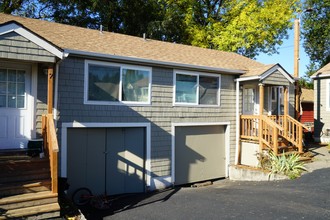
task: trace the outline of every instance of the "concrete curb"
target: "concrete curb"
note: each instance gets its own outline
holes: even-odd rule
[[[229,178],[230,180],[241,181],[274,181],[290,179],[286,176],[277,174],[273,174],[269,176],[269,172],[257,169],[255,169],[243,166],[236,166],[234,165],[229,167]]]

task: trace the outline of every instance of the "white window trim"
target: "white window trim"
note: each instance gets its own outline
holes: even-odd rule
[[[89,60],[85,60],[84,71],[84,104],[91,105],[119,105],[146,106],[151,105],[151,95],[152,75],[152,68],[150,67],[131,65],[123,64],[108,62]],[[119,92],[119,101],[100,101],[88,100],[88,66],[89,64],[100,65],[104,66],[119,67],[120,69],[120,73]],[[122,100],[122,73],[123,69],[130,69],[148,71],[149,73],[148,97],[148,101],[146,102],[123,101]]]
[[[325,94],[326,102],[326,111],[330,111],[330,99],[329,101],[330,97],[330,79],[327,79],[326,82],[326,96]]]
[[[221,84],[221,75],[217,74],[205,73],[190,71],[179,70],[175,69],[173,72],[173,96],[173,106],[182,106],[205,107],[219,107],[221,102],[220,96]],[[176,76],[177,74],[198,76],[197,77],[197,82],[198,86],[196,95],[197,97],[196,103],[184,103],[176,102]],[[207,76],[214,77],[218,78],[219,82],[219,87],[217,93],[217,99],[218,103],[215,105],[207,105],[199,104],[199,77],[202,76]]]

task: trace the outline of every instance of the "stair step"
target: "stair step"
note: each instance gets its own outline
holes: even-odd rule
[[[17,195],[6,197],[0,199],[0,206],[12,203],[16,203],[30,201],[46,198],[50,198],[54,197],[57,198],[57,193],[53,193],[50,191],[46,191],[44,192],[28,193]]]
[[[42,179],[44,180],[39,180],[23,182],[19,183],[12,183],[0,184],[0,197],[8,196],[12,195],[16,195],[25,193],[38,192],[47,191],[51,189],[51,183],[50,179]]]
[[[35,170],[23,172],[18,172],[6,174],[0,174],[0,182],[1,184],[22,182],[35,180],[44,179],[49,179],[50,177],[50,171],[47,169],[41,169],[39,170]]]
[[[9,219],[13,218],[18,219],[16,218],[24,217],[24,219],[39,219],[52,218],[59,217],[60,215],[60,207],[58,203],[54,203],[42,205],[32,207],[22,208],[10,210],[0,215],[0,219]],[[27,217],[31,215],[31,218]]]

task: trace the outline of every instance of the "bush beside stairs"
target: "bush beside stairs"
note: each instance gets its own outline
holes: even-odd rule
[[[22,219],[20,218],[29,219],[53,219],[60,216],[60,207],[58,201],[58,195],[51,192],[51,182],[50,175],[49,160],[46,158],[41,159],[37,157],[31,157],[26,155],[26,151],[21,151],[17,150],[13,151],[2,151],[0,153],[0,219]]]

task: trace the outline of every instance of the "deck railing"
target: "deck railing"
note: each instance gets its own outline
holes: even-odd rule
[[[47,156],[49,156],[50,166],[51,180],[51,184],[52,192],[54,193],[58,193],[58,154],[59,150],[57,138],[55,128],[54,122],[52,114],[42,115],[42,135],[43,135],[45,151]]]
[[[290,116],[288,115],[278,115],[280,116],[271,117],[272,121],[273,120],[283,128],[283,131],[280,132],[281,137],[282,136],[298,148],[298,153],[303,153],[303,128],[310,130],[306,126],[301,123]]]

